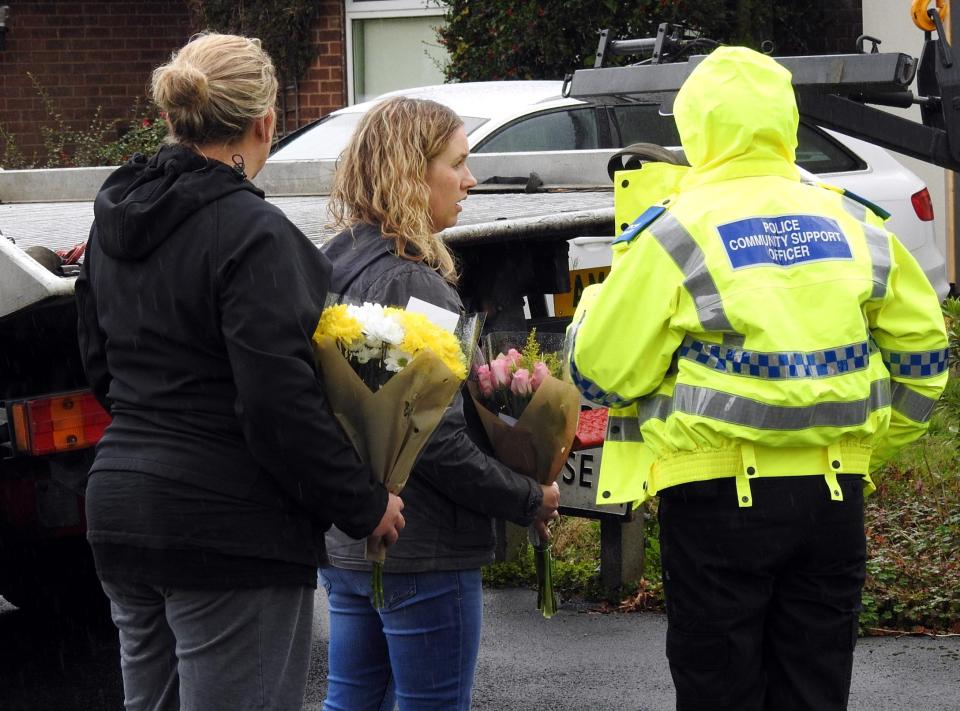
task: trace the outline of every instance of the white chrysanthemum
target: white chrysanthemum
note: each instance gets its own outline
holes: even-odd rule
[[[384,363],[385,369],[389,372],[398,372],[410,362],[412,355],[397,348],[388,348]]]
[[[371,360],[377,360],[381,357],[382,349],[379,347],[369,347],[365,345],[362,345],[355,350],[351,351],[351,355],[361,364],[365,364]]]
[[[350,305],[347,312],[360,323],[366,340],[366,345],[372,348],[376,348],[384,344],[398,345],[403,341],[404,331],[399,322],[386,314],[383,305],[366,302],[361,306]]]

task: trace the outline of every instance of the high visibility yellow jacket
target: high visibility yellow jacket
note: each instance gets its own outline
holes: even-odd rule
[[[642,213],[614,244],[613,270],[571,324],[571,373],[586,399],[612,407],[607,443],[632,444],[634,456],[604,457],[599,488],[609,502],[638,499],[679,483],[735,476],[741,507],[752,504],[749,481],[757,476],[824,475],[834,498],[841,498],[836,473],[862,474],[871,490],[870,473],[901,446],[921,435],[947,380],[947,341],[938,298],[915,260],[869,205],[837,191],[801,183],[794,161],[798,117],[789,73],[772,59],[743,48],[719,48],[692,72],[675,101],[675,117],[690,166],[674,195]]]

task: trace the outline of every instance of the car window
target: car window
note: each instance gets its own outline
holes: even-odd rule
[[[816,128],[801,123],[798,132],[798,146],[796,152],[796,164],[814,174],[819,174],[860,170],[866,167],[862,160],[840,144],[834,139]]]
[[[670,147],[680,146],[680,139],[672,116],[663,116],[659,114],[659,104],[631,104],[611,107],[614,122],[619,134],[619,142],[616,147],[624,147],[637,142],[650,143]]]
[[[639,142],[653,143],[661,146],[676,147],[682,145],[672,116],[659,115],[659,104],[635,104],[611,107],[616,129],[619,133],[618,148]],[[796,164],[814,174],[819,174],[860,170],[866,167],[863,161],[837,141],[816,127],[801,123],[798,132],[798,146],[796,152]]]
[[[585,150],[598,148],[598,134],[595,109],[591,107],[583,107],[570,110],[563,110],[539,114],[525,118],[508,125],[479,144],[472,150],[476,153],[539,151]]]
[[[291,137],[272,154],[271,160],[304,160],[337,158],[342,151],[363,114],[359,113],[346,113],[329,117],[317,123],[311,128]]]
[[[346,146],[356,126],[364,114],[359,112],[350,112],[330,116],[282,140],[271,156],[271,160],[286,161],[322,159],[336,159]],[[466,132],[469,133],[487,121],[485,118],[462,116]]]

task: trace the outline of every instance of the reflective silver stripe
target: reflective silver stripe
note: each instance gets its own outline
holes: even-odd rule
[[[652,395],[641,399],[637,403],[638,414],[634,416],[608,416],[606,440],[624,442],[642,442],[643,438],[640,429],[644,423],[652,419],[665,420],[672,410],[672,398],[664,395]]]
[[[890,248],[887,233],[883,229],[863,222],[862,227],[864,231],[872,262],[873,289],[871,295],[871,299],[881,299],[885,297],[891,264]]]
[[[644,398],[637,402],[638,416],[638,421],[641,426],[647,421],[651,419],[656,419],[665,420],[669,415],[673,408],[673,401],[670,396],[662,395],[653,395]]]
[[[931,417],[937,401],[917,393],[902,383],[894,383],[892,387],[892,408],[912,420],[918,422],[927,422]]]
[[[842,205],[849,214],[860,222],[864,231],[873,267],[873,278],[874,284],[871,299],[883,299],[886,293],[888,278],[891,265],[891,260],[887,235],[884,230],[874,225],[867,223],[868,209],[865,205],[848,197],[842,196]]]
[[[865,222],[867,218],[867,209],[865,205],[846,196],[841,194],[843,206],[848,213],[860,222]]]
[[[667,212],[647,229],[667,252],[685,276],[684,285],[696,304],[699,320],[705,331],[735,331],[725,313],[717,287],[706,265],[705,255],[690,233],[684,228],[674,215]]]
[[[640,424],[636,416],[627,417],[615,416],[608,416],[607,427],[605,438],[606,441],[622,442],[642,442],[643,438],[640,432]]]
[[[674,390],[673,411],[706,417],[758,429],[783,430],[797,430],[821,426],[847,427],[864,423],[873,411],[890,405],[890,382],[885,379],[872,382],[870,396],[866,399],[848,402],[822,402],[810,406],[794,407],[770,405],[748,398],[705,388],[678,384]]]
[[[949,360],[949,350],[943,349],[929,351],[911,352],[893,351],[885,349],[881,349],[883,361],[887,368],[893,376],[921,379],[938,376],[948,368]]]
[[[686,336],[680,347],[679,352],[681,358],[698,363],[712,369],[736,375],[769,379],[782,379],[828,377],[868,368],[870,348],[868,341],[845,345],[837,348],[807,352],[759,352],[705,342]]]

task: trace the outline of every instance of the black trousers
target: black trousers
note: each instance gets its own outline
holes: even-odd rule
[[[832,501],[823,476],[760,478],[751,481],[753,507],[739,508],[733,478],[679,485],[662,491],[659,509],[661,553],[668,620],[667,655],[676,690],[678,711],[830,711],[846,709],[865,570],[862,479],[840,475],[844,501]]]

